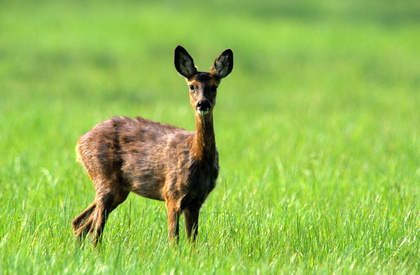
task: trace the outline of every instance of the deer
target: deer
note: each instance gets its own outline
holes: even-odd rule
[[[219,172],[219,160],[213,123],[213,112],[216,102],[217,89],[222,79],[229,75],[233,68],[233,51],[227,48],[215,59],[214,64],[209,72],[198,71],[190,54],[181,46],[177,46],[174,53],[174,62],[177,72],[186,79],[189,91],[189,99],[195,115],[195,133],[169,124],[164,124],[140,117],[113,117],[96,125],[88,132],[79,138],[76,147],[77,159],[84,167],[94,185],[96,193],[94,201],[71,222],[76,239],[82,240],[89,235],[94,245],[100,241],[107,220],[111,212],[125,201],[130,192],[151,199],[165,202],[170,243],[179,243],[179,219],[183,213],[187,240],[193,243],[197,238],[200,209],[211,191],[215,188]]]

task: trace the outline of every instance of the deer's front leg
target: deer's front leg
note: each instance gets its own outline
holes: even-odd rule
[[[198,229],[199,211],[201,207],[201,204],[197,203],[193,203],[184,209],[184,214],[186,230],[188,240],[194,242],[196,239],[198,233]]]
[[[179,219],[181,212],[175,201],[167,200],[166,202],[166,206],[168,214],[168,226],[169,238],[171,242],[177,244],[179,240]]]

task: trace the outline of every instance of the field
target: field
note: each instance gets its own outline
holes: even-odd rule
[[[420,6],[417,1],[249,1],[125,1],[0,1],[0,270],[0,274],[420,274],[420,235],[420,66]],[[74,147],[78,138],[99,122],[116,115],[140,116],[194,130],[194,119],[185,82],[173,66],[173,51],[179,43],[189,50],[200,70],[209,70],[216,56],[231,47],[235,55],[234,72],[220,84],[214,121],[221,168],[218,184],[201,209],[199,239],[194,246],[187,244],[182,220],[180,246],[168,245],[165,207],[163,203],[142,198],[133,194],[110,215],[101,247],[76,246],[71,227],[71,220],[88,206],[94,198],[93,184],[75,159]]]

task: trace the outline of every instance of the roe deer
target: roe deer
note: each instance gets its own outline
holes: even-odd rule
[[[219,170],[218,155],[216,147],[212,112],[216,102],[216,91],[221,79],[229,75],[233,68],[233,51],[227,48],[216,60],[210,72],[199,72],[194,65],[193,59],[183,47],[179,46],[175,49],[175,66],[180,75],[185,76],[189,89],[190,104],[195,111],[196,131],[192,132],[167,124],[163,124],[139,117],[133,119],[125,117],[114,117],[99,124],[79,138],[76,148],[78,159],[83,164],[95,186],[96,196],[92,204],[72,221],[75,236],[81,239],[90,234],[95,245],[99,240],[109,214],[120,204],[125,201],[129,193],[133,192],[144,197],[165,202],[168,214],[168,222],[169,240],[179,242],[179,216],[184,213],[186,232],[189,241],[195,241],[198,229],[199,210],[209,194],[214,189]]]

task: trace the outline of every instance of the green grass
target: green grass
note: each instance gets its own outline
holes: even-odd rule
[[[0,165],[0,274],[309,274],[418,274],[420,270],[420,158],[419,111],[420,101],[419,54],[420,6],[416,1],[393,2],[389,1],[228,1],[207,3],[194,1],[163,1],[159,3],[130,1],[0,1]],[[191,53],[200,69],[207,71],[216,56],[229,46],[235,53],[235,70],[220,86],[215,114],[216,138],[220,154],[221,172],[218,184],[202,209],[198,243],[192,247],[186,243],[184,231],[177,248],[168,245],[164,204],[133,195],[112,214],[106,227],[102,246],[97,250],[88,245],[81,249],[74,243],[70,221],[94,199],[93,186],[75,159],[74,148],[77,138],[96,124],[114,115],[141,116],[190,129],[194,127],[193,112],[189,106],[186,85],[173,67],[173,50],[179,43]]]

